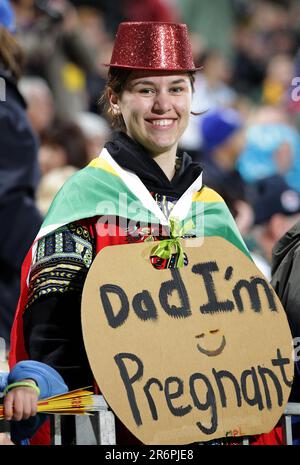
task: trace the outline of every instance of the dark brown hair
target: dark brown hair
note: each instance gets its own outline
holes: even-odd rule
[[[131,69],[121,68],[110,68],[109,70],[107,82],[102,96],[99,101],[100,105],[102,105],[103,111],[107,116],[113,128],[125,129],[125,124],[123,118],[121,114],[114,114],[110,104],[109,97],[109,90],[113,91],[117,95],[121,95],[125,87],[127,81],[132,71]],[[188,71],[187,73],[190,79],[192,90],[194,93],[195,71]],[[190,112],[194,115],[198,115],[202,113],[200,113]]]
[[[80,169],[86,166],[88,162],[87,143],[84,134],[78,125],[71,121],[57,118],[47,130],[42,134],[41,141],[41,145],[47,145],[54,148],[58,147],[63,149],[66,155],[66,164]]]
[[[2,66],[4,66],[4,69],[10,72],[14,79],[19,80],[22,74],[25,62],[25,55],[22,48],[10,32],[0,26],[0,61]]]

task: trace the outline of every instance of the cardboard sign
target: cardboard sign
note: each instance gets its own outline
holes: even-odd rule
[[[238,436],[269,432],[281,416],[288,398],[293,377],[292,340],[285,313],[274,291],[253,263],[237,248],[223,238],[205,238],[202,247],[186,247],[186,241],[181,241],[189,261],[188,266],[180,269],[156,270],[150,263],[149,256],[152,246],[146,243],[107,247],[98,254],[90,270],[84,287],[82,307],[82,321],[85,345],[92,370],[103,395],[115,413],[134,435],[146,444],[185,444],[229,436]]]

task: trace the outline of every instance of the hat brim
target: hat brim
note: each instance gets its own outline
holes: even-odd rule
[[[137,70],[154,71],[170,71],[185,72],[189,72],[198,71],[204,68],[203,67],[203,66],[192,68],[187,69],[183,68],[173,68],[149,67],[132,66],[115,64],[111,64],[103,63],[103,66],[108,67],[117,68]]]

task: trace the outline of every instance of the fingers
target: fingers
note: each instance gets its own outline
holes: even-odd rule
[[[5,397],[4,402],[4,416],[6,420],[13,420],[18,421],[27,419],[31,416],[36,415],[37,409],[37,405],[38,395],[33,389],[25,387],[12,389]]]
[[[9,439],[5,433],[0,433],[0,445],[14,445],[14,443]]]
[[[10,393],[4,397],[4,416],[5,420],[11,420],[13,415],[13,399],[11,395],[10,394],[12,393]]]
[[[37,413],[37,406],[38,396],[36,395],[35,397],[31,399],[31,409],[30,416],[35,416]]]

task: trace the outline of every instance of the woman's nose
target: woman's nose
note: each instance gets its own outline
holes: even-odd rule
[[[171,99],[169,95],[167,94],[161,93],[157,93],[153,104],[153,111],[156,113],[163,114],[169,111],[172,107]]]

